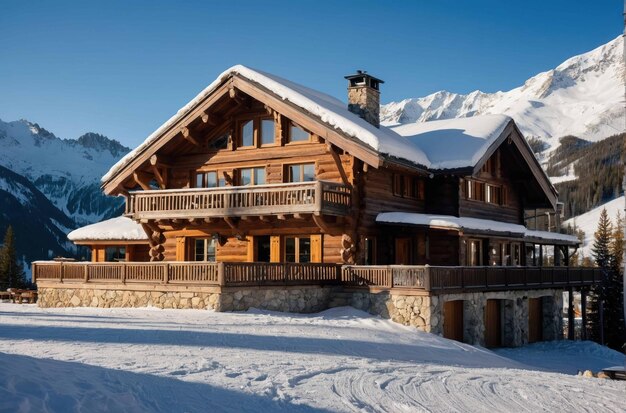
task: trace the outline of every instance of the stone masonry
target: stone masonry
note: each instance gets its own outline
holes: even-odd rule
[[[528,298],[542,297],[543,307],[543,340],[553,340],[561,338],[562,324],[562,290],[511,291],[446,294],[435,296],[398,294],[394,291],[345,290],[338,287],[306,286],[288,287],[255,287],[232,289],[225,289],[220,292],[167,291],[136,291],[96,288],[61,288],[40,286],[38,303],[40,307],[145,307],[149,306],[167,309],[211,309],[215,311],[244,311],[250,308],[257,308],[274,311],[304,313],[318,312],[331,307],[350,306],[426,332],[442,335],[445,321],[443,306],[446,301],[463,300],[463,341],[471,344],[484,345],[485,330],[484,313],[487,299],[502,299],[502,345],[507,346],[519,346],[528,343]]]

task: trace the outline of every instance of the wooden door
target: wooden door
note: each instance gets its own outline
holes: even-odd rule
[[[400,265],[407,265],[411,264],[411,238],[395,238],[395,264]]]
[[[501,300],[495,299],[491,299],[486,302],[484,318],[485,330],[485,346],[489,348],[492,347],[501,347]]]
[[[538,298],[528,298],[528,342],[532,343],[544,340],[543,339],[543,312],[542,297]]]
[[[443,309],[444,314],[443,333],[444,337],[450,339],[463,342],[463,300],[456,300],[454,301],[445,301]]]

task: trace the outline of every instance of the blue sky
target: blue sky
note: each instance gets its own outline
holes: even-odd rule
[[[382,102],[422,96],[442,89],[464,93],[477,89],[490,92],[511,89],[537,73],[554,67],[570,56],[593,49],[622,33],[622,2],[617,0],[469,1],[278,1],[101,1],[65,2],[9,0],[0,4],[0,119],[7,121],[23,118],[36,122],[61,138],[75,138],[88,131],[101,133],[134,147],[224,70],[238,63],[267,71],[346,100],[344,76],[362,68],[386,81],[382,88]]]

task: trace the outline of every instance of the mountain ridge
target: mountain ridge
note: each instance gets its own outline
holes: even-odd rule
[[[523,85],[510,90],[487,93],[477,90],[464,95],[442,90],[423,97],[406,99],[381,105],[381,123],[388,125],[489,114],[506,114],[513,118],[527,138],[534,137],[545,141],[549,147],[558,147],[558,138],[567,135],[573,135],[587,140],[594,141],[622,131],[624,127],[624,86],[626,75],[623,59],[623,37],[620,36],[586,53],[569,58],[553,69],[539,73],[525,81]]]

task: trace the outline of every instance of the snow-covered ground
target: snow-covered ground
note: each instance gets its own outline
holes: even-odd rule
[[[0,411],[23,412],[116,411],[149,412],[244,411],[398,411],[625,411],[626,383],[548,372],[544,370],[577,370],[572,364],[585,368],[589,352],[598,358],[596,366],[618,364],[619,353],[595,351],[590,343],[544,344],[497,353],[445,339],[366,314],[351,308],[339,308],[312,315],[301,315],[251,311],[244,313],[216,313],[207,311],[139,309],[41,309],[35,306],[1,303],[0,311]]]
[[[583,230],[585,233],[585,239],[583,244],[580,249],[585,257],[590,257],[592,253],[592,249],[594,238],[594,234],[597,228],[601,212],[605,207],[610,220],[614,226],[615,221],[618,211],[619,211],[624,218],[624,211],[626,203],[625,197],[622,196],[617,198],[578,216],[569,219],[563,222],[563,227],[571,226]]]

